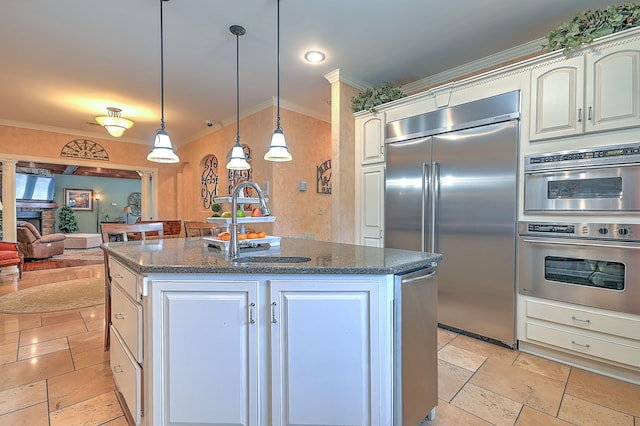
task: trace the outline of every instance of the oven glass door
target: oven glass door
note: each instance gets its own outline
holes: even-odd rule
[[[570,212],[602,212],[619,213],[640,211],[640,193],[634,189],[635,183],[640,181],[640,166],[632,165],[575,170],[553,171],[540,172],[540,171],[526,172],[525,177],[524,207],[527,212],[539,211]]]
[[[519,236],[518,290],[520,294],[633,314],[640,314],[640,244],[614,241],[597,241],[574,239]]]

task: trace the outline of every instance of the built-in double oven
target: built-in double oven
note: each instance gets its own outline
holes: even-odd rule
[[[529,220],[519,223],[518,286],[520,294],[640,315],[640,223],[627,223],[626,218],[636,218],[640,211],[640,143],[633,145],[625,145],[527,156],[525,160],[524,191],[524,211],[528,218],[541,213],[554,220]],[[591,221],[590,217],[611,218],[606,221]],[[580,221],[565,221],[564,217],[580,217]]]

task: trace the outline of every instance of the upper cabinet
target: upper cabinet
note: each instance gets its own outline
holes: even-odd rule
[[[358,148],[356,152],[356,162],[363,164],[379,163],[384,161],[384,113],[377,113],[359,117],[356,121],[356,147]]]
[[[629,127],[640,126],[640,40],[632,40],[625,44],[613,46],[606,45],[598,49],[587,49],[577,56],[561,60],[555,60],[532,70],[530,141],[562,137],[585,133]]]

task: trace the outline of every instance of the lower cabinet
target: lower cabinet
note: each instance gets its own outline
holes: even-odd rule
[[[636,316],[611,312],[538,299],[529,299],[525,300],[526,314],[525,324],[526,330],[525,340],[579,356],[584,356],[605,363],[623,366],[640,372],[640,319]]]
[[[144,302],[145,316],[144,410],[143,425],[215,424],[222,425],[327,425],[331,424],[386,425],[392,423],[392,402],[391,379],[391,314],[386,301],[387,276],[350,278],[311,275],[301,279],[245,280],[149,279],[149,294]]]

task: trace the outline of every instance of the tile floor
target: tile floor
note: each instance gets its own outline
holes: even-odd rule
[[[436,417],[429,425],[619,425],[640,426],[640,386],[613,379],[439,329],[438,334],[439,360],[439,402]],[[126,420],[116,398],[108,361],[108,353],[102,349],[104,315],[101,307],[37,315],[18,315],[0,314],[0,425],[23,425],[28,426],[51,425],[126,425]],[[25,272],[19,282],[16,276],[0,275],[0,295],[45,283],[101,275],[105,272],[101,264],[88,266]]]

